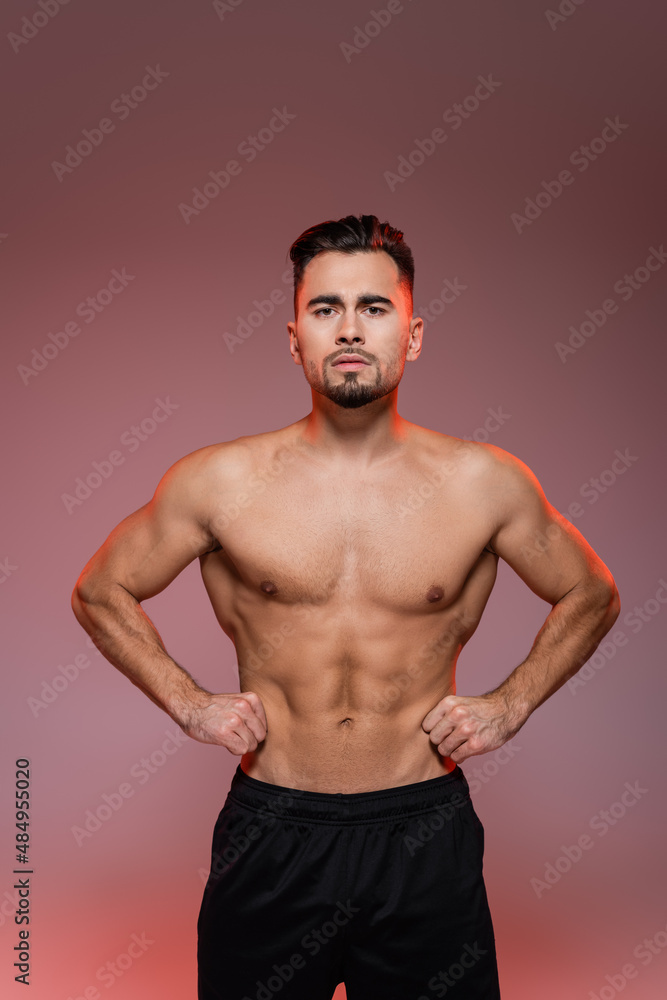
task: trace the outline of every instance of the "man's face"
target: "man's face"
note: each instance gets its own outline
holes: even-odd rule
[[[305,377],[313,389],[342,407],[358,408],[393,391],[401,379],[406,360],[415,360],[421,348],[422,319],[411,319],[411,305],[407,290],[399,280],[400,273],[393,259],[384,251],[359,252],[351,254],[329,251],[318,255],[306,266],[298,297],[298,319],[288,324],[291,352],[296,364],[303,365]],[[345,357],[355,355],[361,362],[345,363]]]

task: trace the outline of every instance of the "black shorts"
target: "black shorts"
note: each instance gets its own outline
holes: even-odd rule
[[[214,829],[211,870],[204,892],[198,923],[199,1000],[330,1000],[338,983],[345,982],[348,1000],[432,1000],[441,996],[459,1000],[500,1000],[493,928],[483,878],[484,830],[471,802],[468,784],[461,768],[430,780],[365,793],[329,794],[286,788],[250,778],[238,767]]]

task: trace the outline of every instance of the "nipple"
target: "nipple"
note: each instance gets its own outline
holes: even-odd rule
[[[265,580],[260,583],[260,588],[265,594],[271,595],[277,593],[277,587],[271,580]]]
[[[426,596],[427,601],[434,603],[442,599],[444,592],[442,588],[438,586],[432,586],[429,590]]]

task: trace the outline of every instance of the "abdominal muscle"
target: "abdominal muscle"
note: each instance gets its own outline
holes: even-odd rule
[[[267,717],[267,735],[257,749],[241,757],[241,769],[251,777],[277,785],[328,793],[352,793],[369,791],[427,780],[450,772],[456,765],[450,758],[441,756],[420,724],[427,714],[445,695],[454,693],[455,662],[461,643],[447,651],[424,651],[423,633],[419,643],[380,639],[364,650],[364,645],[332,656],[330,645],[315,642],[293,643],[274,653],[265,666],[255,670],[240,668],[241,691],[253,691],[261,698]]]

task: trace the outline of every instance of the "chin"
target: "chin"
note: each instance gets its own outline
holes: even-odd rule
[[[355,409],[367,405],[373,401],[372,399],[349,399],[343,401],[335,399],[333,401],[342,408],[348,409]]]

